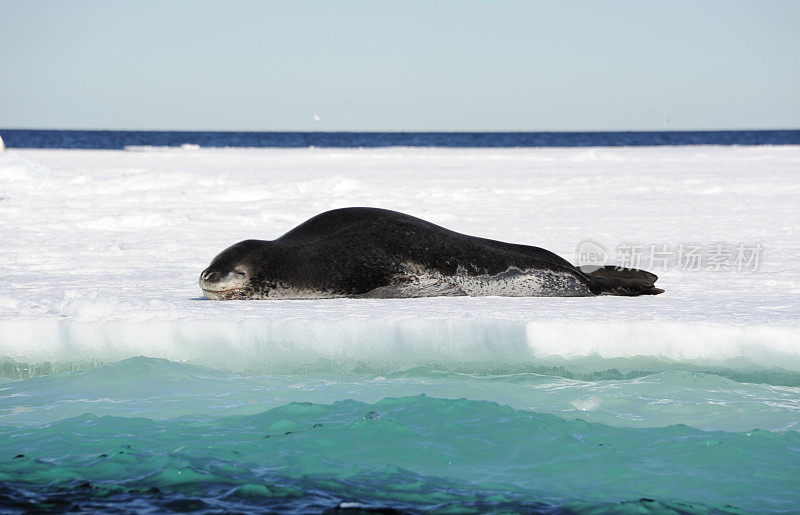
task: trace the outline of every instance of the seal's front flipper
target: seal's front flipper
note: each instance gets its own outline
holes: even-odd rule
[[[467,296],[466,292],[456,285],[447,281],[442,278],[430,276],[406,275],[397,275],[389,285],[379,287],[357,297],[362,298],[414,298],[438,296]]]
[[[626,296],[651,295],[656,295],[664,292],[664,290],[653,286],[658,278],[655,274],[646,271],[609,266],[598,267],[594,266],[584,266],[579,269],[590,279],[589,290],[598,295],[602,294]]]

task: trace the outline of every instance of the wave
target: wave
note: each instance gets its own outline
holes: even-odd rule
[[[495,320],[381,319],[307,320],[285,318],[273,320],[209,320],[81,322],[70,319],[0,320],[0,332],[3,336],[0,376],[18,378],[91,367],[142,355],[243,373],[301,374],[317,372],[362,372],[387,373],[418,365],[434,365],[439,369],[473,373],[533,372],[579,379],[626,379],[669,370],[709,372],[738,380],[795,386],[800,385],[800,327],[744,326],[692,323],[593,323],[556,321],[520,322]]]
[[[300,375],[252,375],[217,370],[159,359],[139,357],[75,372],[44,375],[24,380],[0,382],[0,422],[35,427],[87,413],[105,416],[147,417],[154,420],[170,419],[177,416],[206,418],[210,416],[250,415],[295,402],[330,404],[345,399],[366,403],[376,403],[387,397],[408,397],[422,394],[445,399],[468,398],[472,400],[498,403],[519,410],[547,413],[570,419],[578,418],[617,427],[660,427],[683,424],[705,430],[746,431],[757,428],[773,431],[799,430],[800,388],[738,382],[716,375],[677,371],[662,372],[632,379],[586,381],[528,372],[504,374],[471,374],[427,366],[413,366],[385,374],[365,373],[311,373]]]
[[[690,513],[741,514],[740,510],[729,505],[719,506],[644,498],[611,503],[572,501],[562,504],[554,502],[532,500],[528,497],[493,491],[442,491],[440,484],[434,492],[405,491],[388,499],[368,487],[357,488],[354,484],[332,478],[314,483],[310,481],[306,489],[279,487],[261,484],[205,484],[179,490],[154,486],[134,488],[112,484],[75,480],[59,485],[43,485],[27,482],[0,482],[0,508],[5,513],[76,512],[178,512],[231,513],[262,512],[291,514],[352,512],[357,514],[472,513],[585,514],[606,513],[625,514]],[[428,484],[411,474],[389,476],[396,486],[404,487],[409,482],[415,487]]]

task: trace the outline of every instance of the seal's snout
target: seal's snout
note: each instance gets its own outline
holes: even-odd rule
[[[212,299],[226,299],[237,298],[248,285],[249,277],[247,271],[238,265],[232,270],[212,264],[200,274],[199,283],[206,297]]]
[[[214,282],[219,281],[220,275],[218,271],[214,271],[207,269],[202,272],[201,277],[201,282]]]

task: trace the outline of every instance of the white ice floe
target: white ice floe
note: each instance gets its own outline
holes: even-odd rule
[[[370,360],[393,363],[458,361],[562,363],[637,357],[702,366],[765,367],[800,371],[800,284],[796,261],[800,253],[800,147],[700,147],[537,149],[256,149],[138,148],[134,151],[10,150],[0,155],[0,358],[29,363],[120,359],[140,354],[238,369],[278,369],[280,363],[308,363],[323,360]],[[402,211],[467,234],[545,247],[575,263],[577,246],[586,240],[617,258],[636,248],[644,266],[658,274],[665,293],[657,297],[539,298],[443,298],[388,300],[251,301],[204,301],[197,283],[200,272],[218,252],[241,239],[273,239],[316,213],[344,206],[374,206]],[[703,247],[705,262],[685,270],[657,259],[694,246]],[[734,256],[740,248],[758,249],[758,261],[738,269]],[[729,253],[725,262],[707,254],[719,244]]]

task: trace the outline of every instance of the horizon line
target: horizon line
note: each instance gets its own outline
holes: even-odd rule
[[[360,133],[371,134],[520,134],[548,133],[552,134],[589,133],[691,133],[714,132],[785,132],[800,131],[800,126],[795,128],[748,128],[726,129],[609,129],[528,130],[373,130],[277,130],[273,129],[265,130],[247,129],[243,130],[225,129],[154,129],[94,128],[90,129],[82,128],[0,128],[0,134],[5,131],[52,131],[75,132],[165,132],[188,133],[297,133],[320,134],[356,134]]]

